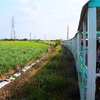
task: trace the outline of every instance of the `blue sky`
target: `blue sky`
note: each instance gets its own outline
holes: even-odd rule
[[[16,38],[30,38],[30,32],[31,34],[31,38],[34,39],[34,38],[39,39],[66,39],[67,37],[67,26],[69,26],[69,38],[72,38],[75,34],[77,31],[80,15],[80,14],[82,7],[88,0],[0,0],[0,39],[5,38],[10,38],[11,36],[11,24],[12,16],[14,16],[14,22],[15,20],[14,29],[16,34]]]

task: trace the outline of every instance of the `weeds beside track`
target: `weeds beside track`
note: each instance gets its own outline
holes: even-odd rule
[[[59,46],[56,50],[49,59],[48,63],[40,70],[38,72],[35,76],[31,77],[28,82],[13,95],[9,100],[79,100],[79,96],[78,83],[76,69],[74,59],[71,54],[68,50],[64,48]]]

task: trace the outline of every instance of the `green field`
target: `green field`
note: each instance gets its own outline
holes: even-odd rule
[[[0,73],[4,73],[5,72],[9,69],[16,67],[18,65],[20,65],[22,67],[30,60],[34,58],[38,55],[46,51],[49,46],[45,44],[41,43],[39,43],[31,41],[32,42],[28,41],[14,41],[16,42],[12,41],[0,41]]]

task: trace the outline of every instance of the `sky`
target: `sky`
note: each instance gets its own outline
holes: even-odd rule
[[[83,6],[88,0],[0,0],[0,39],[9,38],[14,37],[12,34],[12,30],[15,31],[15,36],[16,38],[23,39],[25,38],[30,39],[30,35],[31,37],[31,39],[44,39],[48,40],[57,39],[63,39],[63,40],[67,39],[67,27],[69,27],[69,39],[73,37],[76,34],[78,27],[80,16],[81,11]],[[14,26],[12,29],[12,17],[14,20]]]

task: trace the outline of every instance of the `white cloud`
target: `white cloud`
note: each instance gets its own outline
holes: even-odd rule
[[[59,16],[55,16],[53,17],[55,21],[56,20],[63,20],[67,18],[65,15],[61,15]]]
[[[23,4],[28,2],[30,0],[20,0],[21,4],[22,2]]]
[[[43,22],[41,23],[46,23],[47,24],[48,23],[48,19],[43,16],[40,16],[36,13],[39,11],[35,10],[34,10],[30,7],[21,7],[20,10],[23,14],[22,13],[22,17],[21,15],[18,20],[20,21],[18,22],[23,22],[28,20],[29,21],[34,21],[38,23]]]
[[[20,8],[21,12],[22,12],[26,14],[28,15],[26,16],[30,16],[35,17],[36,16],[36,12],[30,7],[22,7]]]
[[[27,5],[27,7],[25,6],[21,6],[20,9],[22,16],[20,16],[19,21],[21,21],[21,22],[26,20],[37,21],[37,23],[40,22],[44,23],[48,23],[48,19],[46,18],[44,17],[46,16],[40,16],[39,13],[40,11],[41,13],[42,7],[41,3],[36,1],[37,2],[33,2],[35,3],[31,6],[32,5]],[[22,0],[22,1],[23,1],[24,0]],[[27,0],[27,1],[28,1],[29,0]]]
[[[26,6],[21,6],[20,9],[22,16],[23,14],[25,18],[26,15],[27,19],[32,19],[30,20],[35,19],[37,19],[38,17],[38,12],[42,9],[42,5],[38,2],[36,0],[36,3],[35,1],[33,5],[29,5],[29,4]],[[21,2],[26,3],[24,2],[28,2],[28,0],[23,1],[25,0],[21,0]],[[39,20],[40,20],[41,19],[39,19]]]
[[[42,8],[42,6],[40,2],[35,2],[36,10],[40,11]]]

